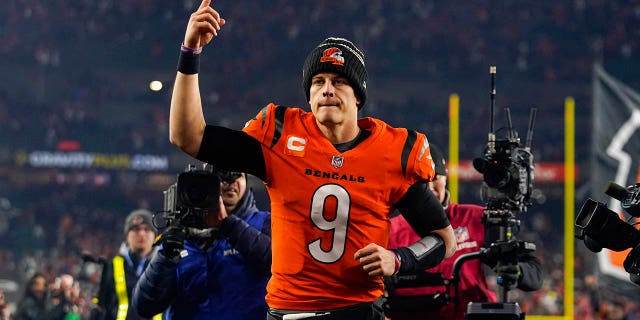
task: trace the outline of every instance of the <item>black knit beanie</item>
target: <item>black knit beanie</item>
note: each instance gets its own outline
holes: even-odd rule
[[[353,43],[346,39],[331,37],[326,39],[310,52],[306,59],[303,69],[302,85],[308,102],[310,95],[311,78],[315,75],[322,72],[335,72],[348,79],[354,91],[356,96],[360,101],[358,108],[359,109],[364,105],[367,95],[366,89],[367,73],[364,60],[364,55]]]

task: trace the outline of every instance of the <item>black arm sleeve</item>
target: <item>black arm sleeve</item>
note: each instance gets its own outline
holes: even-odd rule
[[[427,187],[426,182],[420,182],[411,186],[396,206],[417,234],[423,238],[410,246],[394,249],[401,261],[400,273],[421,271],[434,266],[441,262],[444,258],[446,251],[446,246],[443,239],[436,234],[431,233],[431,231],[444,228],[450,225],[450,223],[441,204],[435,196]]]
[[[266,180],[266,169],[261,144],[256,140],[243,131],[217,126],[207,125],[204,133],[202,142],[198,153],[196,157],[197,159],[219,168],[231,171],[238,171],[251,174],[262,180]]]
[[[176,268],[178,263],[166,258],[164,255],[156,253],[143,273],[137,283],[133,291],[131,304],[139,315],[150,318],[155,315],[161,313],[171,305],[177,293],[177,287]]]
[[[423,237],[429,234],[431,231],[447,227],[450,223],[445,213],[442,205],[435,196],[428,188],[426,182],[418,182],[410,187],[400,201],[396,202],[396,207],[401,213],[417,234]]]
[[[254,228],[243,220],[233,215],[229,215],[222,223],[220,227],[220,231],[234,248],[250,261],[252,266],[256,267],[258,271],[266,275],[270,275],[271,263],[272,259],[271,252],[271,244],[270,227],[262,229],[263,232]],[[270,215],[265,219],[264,224],[270,226]]]

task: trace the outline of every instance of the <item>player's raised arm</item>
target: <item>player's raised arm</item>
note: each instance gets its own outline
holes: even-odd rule
[[[203,0],[199,7],[190,17],[181,48],[176,77],[171,101],[170,118],[170,141],[184,151],[192,156],[196,156],[200,147],[206,123],[203,114],[198,78],[200,55],[204,46],[210,43],[224,25],[225,21],[216,10],[210,6],[211,0]]]

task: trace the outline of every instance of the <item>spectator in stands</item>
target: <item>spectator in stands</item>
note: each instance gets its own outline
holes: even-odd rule
[[[0,289],[0,320],[12,320],[11,310],[5,300],[5,298],[4,291]]]
[[[634,315],[627,311],[627,305],[621,300],[607,299],[603,307],[604,311],[604,315],[603,320],[630,320],[634,319]]]
[[[24,294],[18,304],[15,316],[15,320],[56,320],[63,319],[67,312],[67,304],[63,302],[56,304],[52,300],[46,277],[41,273],[36,273],[31,277],[27,283]]]

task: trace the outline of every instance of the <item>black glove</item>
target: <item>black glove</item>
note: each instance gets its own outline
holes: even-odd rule
[[[516,287],[522,273],[521,269],[517,263],[513,264],[505,263],[506,264],[499,263],[496,269],[496,272],[498,276],[497,280],[498,284],[504,287],[511,289]]]
[[[163,233],[160,239],[163,247],[160,251],[164,256],[172,260],[179,260],[181,257],[181,252],[184,247],[184,242],[186,238],[187,233],[184,227],[175,226],[171,226]]]

